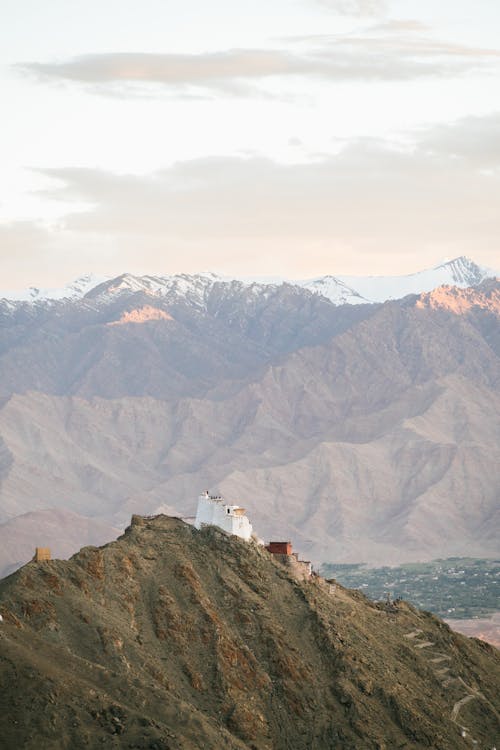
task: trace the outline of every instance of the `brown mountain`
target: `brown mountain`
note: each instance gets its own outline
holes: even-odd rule
[[[497,316],[500,309],[500,291],[495,280],[491,279],[484,283],[478,288],[462,288],[446,285],[421,295],[416,306],[420,308],[444,309],[449,310],[458,314],[469,313],[477,309],[489,311]]]
[[[144,292],[127,291],[117,294],[113,281],[98,287],[83,299],[34,304],[0,301],[0,398],[32,390],[58,395],[100,396],[106,398],[149,395],[155,398],[170,400],[185,396],[202,396],[222,382],[241,381],[259,372],[274,358],[309,344],[322,342],[372,314],[377,305],[346,306],[337,308],[325,298],[290,285],[270,286],[216,283],[207,288],[202,296],[187,297],[173,293],[166,297]]]
[[[498,697],[500,658],[495,648],[454,633],[442,622],[405,604],[375,605],[359,594],[316,578],[301,582],[259,546],[226,535],[213,528],[198,531],[176,519],[161,516],[152,520],[136,519],[121,539],[102,548],[86,547],[69,561],[31,563],[0,583],[0,734],[5,750],[54,750],[106,747],[172,750],[244,750],[326,749],[362,750],[490,748],[498,742],[500,727]]]
[[[488,281],[473,290],[450,289],[375,306],[335,308],[329,301],[294,287],[243,288],[235,282],[194,301],[135,293],[106,297],[105,290],[80,302],[5,310],[0,368],[6,397],[0,409],[0,518],[1,522],[32,509],[62,508],[116,525],[125,524],[131,512],[193,514],[198,491],[207,485],[243,502],[260,536],[291,537],[312,560],[387,562],[459,555],[498,555],[500,464],[500,332],[499,281]],[[139,322],[137,313],[147,305],[162,312]]]

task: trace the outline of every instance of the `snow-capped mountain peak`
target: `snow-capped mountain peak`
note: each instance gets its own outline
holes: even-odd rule
[[[370,276],[366,277],[346,276],[339,276],[336,280],[353,289],[368,302],[382,302],[392,299],[399,299],[410,294],[419,294],[430,291],[444,285],[464,288],[477,285],[487,278],[497,276],[497,272],[487,267],[480,266],[470,259],[462,256],[452,260],[443,262],[433,268],[407,275],[399,276]]]
[[[496,275],[496,272],[491,269],[477,265],[475,262],[465,256],[461,256],[449,261],[444,262],[436,267],[435,271],[443,271],[451,276],[451,283],[463,288],[481,283],[486,278]]]
[[[319,294],[330,299],[335,305],[352,304],[363,304],[371,301],[366,299],[354,289],[342,281],[341,279],[331,275],[327,275],[315,279],[297,282],[296,283],[302,287],[316,294]]]
[[[33,287],[19,291],[0,292],[0,298],[12,304],[19,302],[41,303],[67,299],[72,300],[85,298],[89,300],[109,299],[118,295],[141,292],[153,296],[159,296],[173,301],[185,300],[193,305],[204,306],[215,284],[219,284],[222,292],[236,284],[243,288],[251,289],[254,294],[264,294],[266,289],[285,283],[325,297],[335,305],[352,304],[365,304],[401,298],[410,294],[420,294],[444,285],[463,288],[479,285],[484,279],[498,275],[494,270],[479,265],[470,259],[462,256],[425,270],[405,276],[338,276],[328,275],[306,280],[273,279],[240,278],[222,277],[210,272],[195,274],[151,275],[141,276],[125,273],[113,278],[97,276],[93,274],[82,276],[64,287],[56,289],[41,289]]]
[[[196,305],[203,305],[207,295],[215,283],[223,280],[213,273],[191,274],[179,274],[168,276],[157,276],[149,275],[141,276],[125,273],[113,279],[108,280],[98,285],[87,293],[86,298],[94,300],[103,297],[109,298],[126,293],[137,293],[141,292],[149,295],[178,300],[185,299]]]
[[[12,290],[0,292],[0,298],[11,301],[32,302],[42,302],[48,300],[76,299],[81,298],[91,290],[109,278],[90,273],[81,276],[63,287],[57,288],[40,288],[32,286],[26,289],[20,290]]]

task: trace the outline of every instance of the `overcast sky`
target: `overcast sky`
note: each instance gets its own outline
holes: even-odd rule
[[[25,0],[2,0],[0,15],[0,73],[3,96],[1,123],[0,245],[3,268],[2,288],[60,284],[89,271],[100,274],[214,271],[229,275],[281,275],[304,278],[324,274],[369,274],[408,273],[462,254],[500,270],[500,3],[496,0],[258,0],[248,4],[234,0]]]

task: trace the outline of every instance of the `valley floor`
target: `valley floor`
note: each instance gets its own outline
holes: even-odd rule
[[[327,577],[334,577],[343,585],[360,591],[375,600],[403,598],[421,609],[433,612],[447,621],[453,629],[470,636],[479,637],[499,647],[500,643],[500,560],[460,558],[447,558],[425,563],[410,563],[395,567],[368,568],[362,564],[325,564],[320,571]]]
[[[444,620],[449,624],[451,628],[467,636],[472,637],[479,638],[495,646],[500,649],[500,611],[493,613],[489,618],[477,618],[457,620]]]

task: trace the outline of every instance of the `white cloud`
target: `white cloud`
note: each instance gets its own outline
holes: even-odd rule
[[[381,22],[371,28],[372,31],[391,32],[399,33],[400,32],[428,32],[432,29],[430,26],[416,19],[393,19]]]
[[[151,86],[193,95],[202,92],[234,94],[256,94],[255,84],[270,79],[285,79],[306,77],[329,81],[400,81],[429,77],[456,76],[500,61],[500,50],[478,48],[433,39],[426,32],[426,27],[414,21],[392,21],[375,26],[361,34],[304,36],[288,40],[290,49],[234,49],[198,54],[117,53],[84,55],[70,60],[48,63],[34,62],[17,64],[17,68],[46,80],[63,80],[95,87],[110,95],[136,93],[139,86]],[[309,49],[296,49],[296,43],[307,44]]]
[[[424,133],[413,151],[398,151],[381,141],[364,139],[350,143],[342,152],[307,163],[283,165],[255,155],[244,158],[218,157],[185,161],[149,175],[119,175],[92,169],[52,169],[44,172],[61,183],[51,195],[59,200],[88,204],[88,211],[68,214],[57,239],[59,250],[67,240],[67,255],[78,251],[80,265],[75,273],[88,270],[117,273],[127,269],[142,272],[194,271],[207,268],[228,273],[278,273],[302,276],[328,272],[402,272],[435,262],[444,256],[471,255],[494,267],[498,265],[500,179],[498,138],[491,138],[489,156],[486,148],[477,149],[482,133],[494,133],[499,114],[483,120],[468,118],[452,126],[453,146],[440,127]],[[95,262],[103,248],[107,254],[106,266]],[[486,162],[493,168],[486,174],[483,167]],[[88,256],[85,246],[92,247],[94,255]],[[29,244],[24,236],[17,246]],[[82,258],[89,259],[82,268]]]
[[[387,2],[384,0],[315,0],[321,5],[330,9],[336,13],[343,15],[360,16],[383,16],[387,11]]]
[[[113,273],[119,263],[119,250],[116,246],[116,236],[112,238],[101,235],[93,236],[92,231],[80,232],[73,232],[67,227],[53,224],[48,225],[36,220],[31,220],[0,223],[0,258],[2,266],[2,287],[4,291],[22,289],[29,285],[34,285],[50,287],[54,284],[64,283],[94,268],[100,268],[104,274]]]
[[[432,153],[438,153],[463,160],[474,166],[487,170],[500,170],[500,113],[492,113],[484,117],[471,116],[454,123],[444,124],[435,127],[423,136],[421,146]]]

